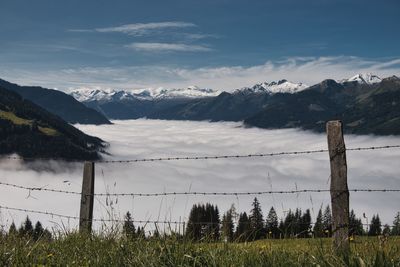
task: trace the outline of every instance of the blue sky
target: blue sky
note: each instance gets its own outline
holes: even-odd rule
[[[285,78],[298,82],[313,83],[325,78],[344,78],[361,71],[370,71],[383,75],[400,74],[400,37],[398,33],[400,2],[396,0],[365,1],[351,0],[297,0],[263,1],[209,0],[198,1],[190,0],[148,1],[120,0],[110,1],[100,0],[70,1],[50,0],[2,0],[0,4],[0,77],[21,83],[43,85],[67,90],[80,87],[121,88],[156,87],[175,87],[193,85],[223,89],[251,85],[256,82]]]

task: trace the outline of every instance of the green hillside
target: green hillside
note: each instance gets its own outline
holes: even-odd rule
[[[101,158],[99,153],[104,147],[103,141],[98,138],[86,135],[57,116],[50,113],[15,93],[0,87],[0,154],[4,155],[16,153],[23,157],[32,158],[60,158],[68,160],[91,160]]]

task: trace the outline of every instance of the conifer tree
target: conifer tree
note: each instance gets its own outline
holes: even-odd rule
[[[28,216],[27,216],[24,223],[21,226],[18,231],[20,236],[32,237],[33,235],[33,226],[31,221]]]
[[[323,214],[322,220],[324,235],[330,237],[332,233],[332,217],[331,210],[329,205],[327,205]]]
[[[8,233],[8,235],[13,236],[17,235],[18,231],[17,232],[16,226],[14,222],[12,222],[12,224],[10,226]]]
[[[187,226],[186,230],[186,234],[189,239],[198,240],[200,240],[202,232],[202,227],[199,222],[201,222],[202,218],[200,211],[201,207],[196,204],[194,204],[190,212]]]
[[[354,210],[352,210],[350,211],[349,220],[349,235],[363,235],[364,233],[364,231],[361,219],[356,217]]]
[[[285,237],[292,237],[294,234],[294,229],[295,217],[294,213],[290,210],[289,210],[285,218],[284,217],[282,232],[283,232]]]
[[[301,217],[299,225],[300,231],[298,234],[299,237],[309,237],[310,232],[311,228],[311,216],[310,211],[308,208],[306,211]]]
[[[274,207],[271,207],[266,219],[266,231],[269,238],[275,238],[279,237],[278,220],[278,218],[275,210]]]
[[[188,237],[194,240],[199,240],[202,238],[217,240],[219,239],[220,231],[220,223],[219,212],[218,207],[208,203],[205,205],[200,204],[198,205],[195,204],[192,208],[189,216],[188,225],[186,231]]]
[[[393,227],[391,233],[393,235],[400,235],[400,212],[398,212],[395,217],[393,223]]]
[[[264,223],[261,207],[259,202],[257,198],[255,198],[252,204],[253,207],[250,213],[249,219],[250,221],[250,226],[251,236],[253,240],[257,240],[260,239],[265,236]]]
[[[377,215],[373,215],[370,225],[368,235],[373,236],[380,235],[382,232],[381,223],[378,213]]]
[[[233,240],[234,235],[234,231],[233,214],[234,210],[232,210],[232,206],[223,216],[222,223],[222,228],[221,230],[223,239],[230,242],[231,241]]]
[[[235,234],[235,239],[240,242],[246,241],[249,239],[250,233],[250,221],[245,211],[244,213],[240,213],[238,223]]]
[[[125,218],[123,228],[123,232],[126,237],[130,238],[134,238],[135,236],[135,228],[132,217],[130,212],[128,211],[125,216]]]
[[[322,208],[320,208],[317,216],[315,224],[313,230],[315,238],[316,237],[322,237],[324,236],[323,221]]]
[[[33,233],[33,238],[34,240],[38,240],[43,236],[44,232],[44,230],[41,223],[39,222],[41,221],[38,221],[35,226]]]
[[[390,226],[387,224],[385,224],[383,228],[382,233],[384,235],[390,235],[391,231]]]

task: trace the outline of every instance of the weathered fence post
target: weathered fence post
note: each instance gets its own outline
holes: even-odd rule
[[[331,197],[332,213],[333,223],[332,227],[333,235],[333,247],[337,254],[341,255],[348,259],[349,251],[350,253],[349,232],[349,194],[347,180],[347,174],[346,151],[343,135],[342,121],[329,121],[326,125],[329,154],[330,158],[331,180],[330,191]]]
[[[94,196],[95,169],[95,165],[94,162],[85,162],[84,165],[83,175],[82,190],[81,199],[80,212],[79,231],[82,233],[91,233],[92,227]]]

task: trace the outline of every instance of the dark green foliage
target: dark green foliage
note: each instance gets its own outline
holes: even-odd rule
[[[97,159],[101,156],[97,153],[105,147],[101,139],[87,135],[64,121],[60,118],[46,111],[40,107],[21,97],[15,93],[2,88],[0,88],[0,110],[13,113],[18,117],[27,120],[32,121],[32,125],[19,125],[15,124],[10,120],[0,118],[0,154],[7,154],[16,153],[24,157],[33,158],[37,157],[48,158],[61,158],[69,160],[92,160]],[[58,132],[56,135],[46,135],[37,128],[40,127],[50,128]]]
[[[12,222],[12,224],[10,226],[8,233],[10,235],[14,235],[18,234],[18,232],[16,228],[16,226],[14,222]]]
[[[23,225],[22,224],[19,230],[19,234],[20,236],[24,236],[28,237],[33,236],[34,228],[33,230],[33,225],[31,221],[28,216],[27,216]]]
[[[219,240],[220,236],[220,220],[218,207],[217,207],[209,203],[205,204],[195,204],[191,209],[187,225],[186,234],[187,237],[193,240],[209,239],[210,240]]]
[[[244,212],[239,214],[239,218],[238,223],[235,234],[235,240],[240,242],[247,241],[250,239],[251,230],[250,225],[250,221],[246,213],[247,212]]]
[[[250,212],[249,218],[250,224],[250,238],[253,240],[257,240],[265,237],[265,232],[264,221],[261,207],[259,202],[257,198],[254,198],[254,200],[252,204],[253,208]]]
[[[325,238],[326,237],[330,237],[332,234],[332,215],[331,210],[329,205],[327,205],[324,211],[322,219],[322,224]]]
[[[381,222],[378,213],[377,215],[373,215],[369,228],[368,235],[373,236],[380,235],[382,232]]]
[[[279,224],[278,217],[274,208],[272,206],[266,218],[266,229],[267,237],[270,238],[278,238],[280,233],[279,228],[278,229]]]
[[[382,233],[384,235],[390,235],[391,231],[390,226],[387,224],[385,224],[383,228]]]
[[[125,218],[123,227],[123,231],[124,235],[128,238],[134,238],[136,235],[136,230],[133,222],[132,219],[130,212],[128,211],[125,216]]]
[[[393,235],[400,235],[400,212],[397,212],[397,213],[393,222],[393,227],[391,233]]]
[[[364,233],[364,231],[362,221],[360,218],[356,218],[356,216],[354,210],[351,210],[350,214],[349,215],[349,235],[363,235]]]
[[[43,228],[41,223],[38,221],[35,226],[33,233],[33,238],[34,240],[38,240],[44,233],[44,228]]]
[[[282,233],[284,237],[310,237],[311,233],[311,215],[309,210],[307,209],[305,213],[303,214],[301,210],[297,208],[295,212],[293,212],[289,210],[286,216],[280,225],[280,230]]]
[[[299,237],[310,237],[311,233],[311,228],[312,230],[311,223],[312,221],[310,211],[308,208],[303,215],[301,217],[299,224],[299,231],[297,235]]]
[[[323,237],[324,235],[323,217],[322,212],[322,208],[320,208],[314,226],[313,230],[315,238],[316,237]]]
[[[99,112],[87,107],[69,95],[57,90],[46,89],[41,87],[23,86],[16,85],[0,79],[0,86],[8,90],[16,92],[24,98],[47,110],[47,111],[60,117],[64,120],[70,123],[91,124],[110,124],[110,121]]]
[[[232,206],[223,216],[222,221],[222,225],[221,232],[223,240],[229,241],[233,241],[234,235],[234,224],[233,220],[234,214],[234,210]]]
[[[34,228],[31,220],[30,220],[28,216],[27,216],[24,222],[17,231],[14,222],[11,225],[9,229],[8,235],[11,236],[18,236],[22,238],[26,238],[35,240],[36,241],[40,239],[51,240],[52,235],[51,234],[48,230],[43,228],[41,223],[39,221],[35,224]]]

